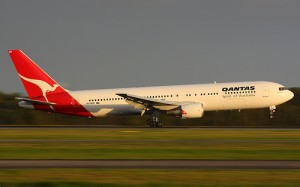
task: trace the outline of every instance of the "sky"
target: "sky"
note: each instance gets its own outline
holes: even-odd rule
[[[67,89],[74,90],[167,85],[244,81],[269,81],[281,83],[287,87],[300,87],[300,1],[284,0],[180,0],[84,0],[0,0],[0,91],[7,93],[21,93],[25,92],[7,52],[10,49],[20,49],[32,59],[54,79]]]

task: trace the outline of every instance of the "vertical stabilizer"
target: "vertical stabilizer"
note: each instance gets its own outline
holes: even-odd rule
[[[34,99],[32,98],[44,97],[45,101],[49,102],[48,101],[47,95],[49,95],[57,93],[65,92],[65,90],[55,81],[46,73],[35,63],[26,55],[20,50],[8,50],[9,54],[12,60],[21,80],[28,94],[29,98]]]
[[[22,82],[27,92],[30,99],[21,98],[21,104],[24,106],[32,105],[35,109],[44,111],[61,113],[73,115],[86,116],[92,116],[81,104],[70,95],[70,93],[63,88],[26,55],[20,50],[9,50],[8,52],[12,60]],[[78,107],[74,108],[75,104]]]

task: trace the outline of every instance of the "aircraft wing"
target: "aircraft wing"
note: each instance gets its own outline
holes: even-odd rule
[[[52,105],[50,106],[55,105],[57,104],[55,103],[49,102],[37,100],[35,100],[27,98],[16,97],[15,99],[23,101],[29,102],[33,104],[42,105]]]
[[[126,99],[126,102],[132,105],[136,108],[142,109],[149,108],[147,109],[155,108],[161,110],[170,110],[178,107],[179,106],[187,103],[180,102],[166,101],[168,100],[153,99],[135,95],[123,93],[117,93],[116,95],[120,96]]]

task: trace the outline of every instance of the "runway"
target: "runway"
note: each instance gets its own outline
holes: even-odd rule
[[[156,128],[150,128],[150,127],[146,125],[142,125],[138,126],[138,125],[133,126],[117,125],[0,125],[0,129],[139,129],[148,130],[146,129],[152,130]],[[229,126],[227,125],[226,127],[219,125],[221,126],[204,126],[206,125],[198,126],[181,126],[177,125],[177,126],[168,125],[158,129],[199,129],[220,130],[229,130],[227,129],[236,130],[271,130],[269,129],[278,130],[299,130],[300,128],[298,125],[286,127],[286,126],[277,127],[259,126],[249,126],[235,125]]]
[[[277,160],[273,161],[267,160],[254,160],[238,160],[233,161],[229,160],[0,160],[0,169],[18,169],[41,168],[88,168],[107,169],[111,168],[128,169],[140,169],[144,168],[151,169],[300,169],[300,161],[282,160]]]
[[[182,140],[166,139],[146,140],[132,139],[134,140],[112,140],[114,139],[106,140],[73,140],[75,139],[69,140],[71,139],[63,140],[51,140],[47,139],[47,140],[40,139],[22,140],[24,139],[19,140],[15,140],[5,139],[4,140],[0,140],[0,143],[10,143],[23,144],[34,143],[38,144],[43,143],[92,143],[96,144],[107,143],[134,143],[138,142],[149,143],[260,143],[269,144],[280,143],[285,144],[283,143],[294,144],[299,144],[300,140],[233,140],[235,139],[227,140]]]

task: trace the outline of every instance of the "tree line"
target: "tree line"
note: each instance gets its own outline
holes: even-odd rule
[[[228,126],[243,127],[300,127],[300,88],[291,88],[290,90],[295,94],[294,98],[288,102],[281,105],[277,106],[276,115],[274,119],[269,119],[269,109],[258,109],[235,111],[221,111],[205,112],[204,117],[197,119],[187,119],[183,120],[178,118],[166,116],[162,116],[162,120],[164,121],[164,126],[215,126],[224,127]],[[20,94],[12,93],[14,94],[8,94],[0,92],[0,125],[105,125],[125,126],[127,127],[146,126],[146,121],[149,116],[106,117],[102,118],[89,118],[64,115],[44,112],[21,108],[17,106],[18,101],[14,98],[20,96]]]

